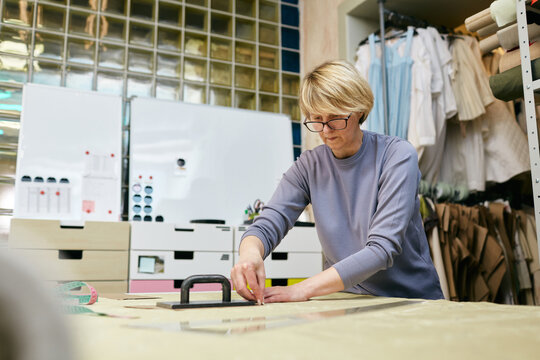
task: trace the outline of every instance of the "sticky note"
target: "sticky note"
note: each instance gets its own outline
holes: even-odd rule
[[[141,273],[155,273],[155,264],[156,260],[155,257],[148,257],[140,256],[139,259],[139,263],[138,272]]]

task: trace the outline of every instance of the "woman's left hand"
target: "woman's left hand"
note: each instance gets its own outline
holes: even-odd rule
[[[289,286],[277,286],[266,288],[264,290],[264,299],[265,303],[286,302],[296,302],[305,301],[309,300],[308,296],[306,295],[302,285],[299,283]]]

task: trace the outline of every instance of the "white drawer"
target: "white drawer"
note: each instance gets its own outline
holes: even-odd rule
[[[231,269],[233,265],[233,252],[209,252],[187,251],[147,251],[133,250],[130,254],[130,280],[160,279],[184,279],[191,275],[202,274],[220,274],[229,277]]]
[[[266,278],[270,279],[275,278],[281,278],[285,279],[294,278],[307,278],[315,275],[319,273],[323,270],[323,262],[322,253],[318,252],[311,253],[285,252],[273,252],[266,258],[264,262],[266,274]],[[238,261],[238,253],[235,253],[235,262]]]
[[[321,247],[315,227],[293,227],[287,234],[275,250],[279,252],[322,252]],[[246,226],[240,226],[235,229],[235,251],[238,251],[241,239],[248,227]]]
[[[180,226],[175,224],[151,222],[133,222],[131,232],[131,249],[136,250],[157,250],[202,251],[226,251],[231,252],[233,249],[233,227],[222,225],[198,224],[189,224]]]

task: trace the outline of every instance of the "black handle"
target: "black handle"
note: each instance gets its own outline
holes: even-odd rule
[[[217,274],[211,275],[194,275],[190,276],[183,281],[181,287],[181,295],[180,304],[189,304],[189,298],[190,290],[193,285],[197,283],[221,283],[222,287],[222,302],[231,302],[231,286],[229,280],[225,276]]]

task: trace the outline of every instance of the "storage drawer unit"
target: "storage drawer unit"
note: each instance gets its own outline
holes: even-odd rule
[[[219,274],[229,277],[233,262],[233,242],[234,230],[231,226],[208,224],[176,224],[153,222],[132,222],[129,280],[130,292],[164,292],[179,291],[181,282],[189,276],[199,274]],[[191,291],[218,290],[222,287],[218,284],[196,285]]]
[[[95,287],[98,292],[127,292],[130,224],[123,222],[61,222],[57,220],[38,220],[13,218],[11,224],[9,239],[9,246],[14,254],[38,269],[44,279],[52,281],[85,281]]]

